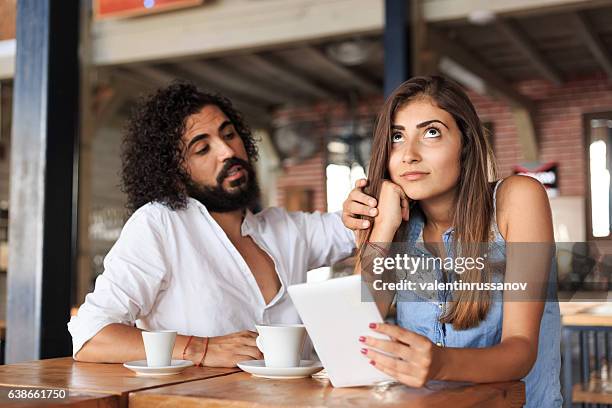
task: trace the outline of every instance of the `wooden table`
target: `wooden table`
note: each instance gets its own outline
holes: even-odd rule
[[[602,307],[607,306],[607,302],[560,302],[560,308],[563,326],[591,326],[612,327],[612,314],[593,314],[591,310]]]
[[[120,407],[127,407],[128,393],[146,389],[226,375],[240,371],[236,368],[213,368],[191,367],[177,375],[153,377],[143,376],[138,376],[120,364],[101,364],[76,362],[71,357],[67,357],[0,366],[0,386],[7,388],[28,387],[42,389],[62,389],[80,393],[114,395],[119,397]]]
[[[327,380],[306,379],[286,380],[271,380],[254,377],[237,369],[207,368],[192,367],[177,375],[156,377],[145,377],[139,376],[119,364],[99,364],[74,362],[71,357],[0,366],[0,405],[8,407],[95,407],[99,408],[180,406],[185,407],[217,407],[230,405],[234,407],[294,406],[343,407],[347,406],[382,407],[450,407],[455,408],[479,406],[496,407],[521,407],[525,400],[524,383],[518,382],[473,385],[456,383],[430,383],[426,388],[416,389],[400,385],[394,385],[385,389],[373,387],[345,388],[333,388]],[[16,389],[43,390],[64,390],[69,393],[67,398],[54,400],[20,400],[8,398],[8,392]]]
[[[249,374],[242,372],[225,376],[130,393],[129,400],[129,408],[150,408],[176,406],[184,408],[207,407],[213,408],[225,406],[238,407],[264,407],[273,406],[310,407],[412,407],[443,408],[484,407],[521,407],[525,402],[525,388],[522,382],[514,382],[472,385],[453,383],[430,383],[427,388],[416,389],[401,385],[394,385],[385,390],[374,387],[342,388],[333,388],[327,380],[317,380],[312,378],[288,380],[272,380],[254,377]]]

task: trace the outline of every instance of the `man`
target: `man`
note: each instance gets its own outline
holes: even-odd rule
[[[344,227],[338,214],[290,213],[278,208],[269,208],[255,215],[248,210],[258,202],[259,192],[252,163],[258,158],[256,144],[246,124],[225,98],[200,92],[194,85],[179,82],[173,84],[142,101],[129,122],[122,152],[122,178],[130,209],[134,211],[104,262],[105,272],[97,278],[95,289],[68,324],[73,340],[73,356],[79,361],[116,362],[145,359],[140,330],[175,330],[179,333],[173,352],[173,359],[185,358],[204,365],[230,367],[238,362],[262,357],[255,344],[254,324],[298,323],[299,319],[287,293],[288,285],[305,282],[307,270],[334,263],[350,255],[354,248],[354,234]]]

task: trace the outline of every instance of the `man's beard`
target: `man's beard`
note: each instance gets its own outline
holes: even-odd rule
[[[259,187],[257,183],[254,169],[250,163],[238,158],[234,157],[225,161],[224,165],[216,179],[217,185],[213,187],[201,185],[196,183],[191,180],[187,183],[187,191],[189,196],[199,201],[206,207],[209,212],[228,212],[246,208],[250,208],[256,204],[259,198]],[[244,169],[247,175],[230,182],[233,192],[228,192],[223,187],[223,181],[228,177],[230,168],[235,165],[239,165]]]

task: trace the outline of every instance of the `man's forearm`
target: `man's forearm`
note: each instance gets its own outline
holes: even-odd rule
[[[129,361],[144,360],[146,357],[144,346],[140,329],[122,324],[115,323],[106,326],[101,330],[81,348],[74,358],[79,361],[90,362],[121,363]],[[183,359],[182,353],[185,349],[189,336],[178,335],[176,340],[172,357],[174,359]],[[187,352],[186,358],[191,359],[193,353],[191,349],[200,343],[192,341],[192,345]]]
[[[530,350],[532,349],[527,339],[518,337],[507,339],[495,346],[483,348],[442,348],[441,358],[442,362],[440,372],[433,379],[449,381],[466,381],[480,383],[518,380],[526,376],[535,362],[536,356]]]

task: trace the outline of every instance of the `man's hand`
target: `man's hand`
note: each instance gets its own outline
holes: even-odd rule
[[[235,367],[238,362],[249,360],[258,360],[263,359],[263,355],[256,346],[255,340],[258,334],[251,331],[244,331],[222,336],[212,337],[209,340],[208,347],[203,365],[213,367]],[[191,356],[197,359],[199,350],[200,360],[203,353],[202,342],[194,339],[196,350],[191,350]]]
[[[355,187],[344,202],[343,207],[342,220],[345,226],[350,229],[356,231],[362,230],[368,228],[370,225],[370,221],[362,219],[359,216],[366,216],[375,217],[378,213],[376,199],[363,193],[362,189],[367,185],[367,179],[360,179],[355,182]]]

